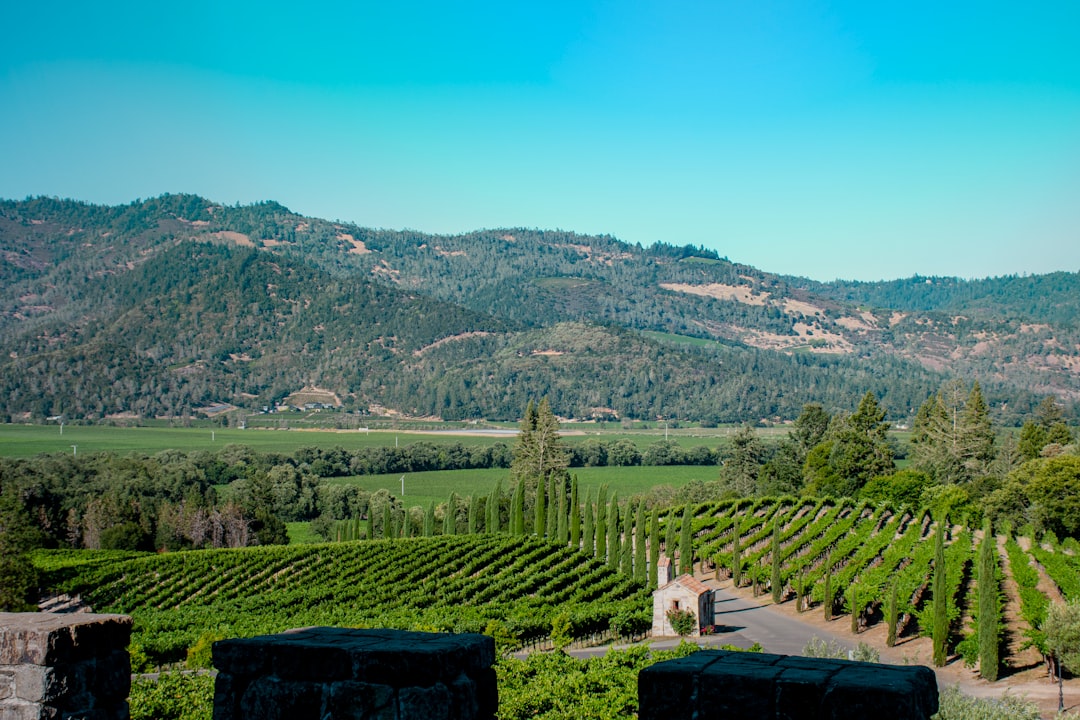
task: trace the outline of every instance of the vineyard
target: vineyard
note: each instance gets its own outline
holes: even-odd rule
[[[201,638],[247,636],[312,625],[365,626],[502,634],[520,645],[549,635],[555,615],[565,616],[574,638],[609,632],[613,625],[627,634],[640,633],[649,626],[648,596],[640,585],[595,560],[535,538],[478,535],[226,550],[194,551],[136,557],[126,554],[40,551],[35,557],[45,584],[60,592],[78,595],[97,612],[125,612],[134,618],[133,642],[155,663],[179,661]]]
[[[676,535],[691,538],[696,570],[771,594],[776,602],[795,602],[798,610],[848,615],[853,633],[880,622],[890,623],[890,637],[933,632],[937,618],[944,618],[946,644],[966,655],[979,624],[976,598],[982,571],[995,600],[985,607],[1003,648],[1006,636],[1025,637],[1040,648],[1040,626],[1049,601],[1037,588],[1040,571],[1068,598],[1080,597],[1080,547],[1045,537],[1040,545],[1010,538],[1000,544],[991,538],[989,571],[977,570],[976,556],[984,535],[961,526],[936,524],[927,512],[914,513],[843,499],[772,498],[711,503],[665,512],[622,512],[621,533],[583,532],[575,549],[558,520],[546,524],[551,535],[491,533],[351,541],[317,545],[181,552],[156,555],[76,551],[39,551],[35,557],[46,587],[80,597],[97,612],[126,612],[135,618],[135,642],[156,663],[182,659],[186,650],[207,637],[244,636],[310,625],[376,626],[494,634],[509,646],[536,643],[552,634],[553,625],[573,639],[643,636],[650,624],[649,585],[654,583],[657,552],[633,552],[632,545],[645,542],[676,556]],[[1023,626],[1000,629],[1002,582],[1016,582]],[[586,503],[586,528],[591,526],[590,503]],[[941,561],[934,560],[941,533]],[[934,603],[935,586],[944,604]]]

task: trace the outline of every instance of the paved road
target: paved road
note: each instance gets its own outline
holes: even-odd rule
[[[721,590],[716,590],[715,622],[718,633],[695,640],[698,644],[705,645],[729,644],[746,648],[758,642],[765,652],[789,655],[800,655],[808,641],[815,636],[823,640],[835,642],[852,650],[854,645],[849,638],[825,632],[803,623],[767,609],[765,605],[745,600]],[[576,657],[602,655],[607,652],[607,646],[569,651]],[[664,640],[649,640],[650,646],[657,648],[668,648],[678,645],[679,639]]]

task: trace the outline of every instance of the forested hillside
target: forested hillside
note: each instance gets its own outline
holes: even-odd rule
[[[1030,412],[1044,393],[1058,396],[1071,416],[1080,393],[1080,331],[1076,328],[1076,274],[970,282],[948,279],[823,284],[773,275],[731,262],[708,250],[659,244],[643,249],[606,236],[520,229],[481,231],[452,237],[377,230],[298,216],[275,202],[232,208],[183,194],[109,208],[45,198],[0,204],[0,419],[99,418],[111,415],[184,416],[221,404],[256,411],[308,386],[323,389],[349,411],[383,407],[413,415],[514,420],[530,397],[549,395],[557,414],[572,417],[680,418],[715,422],[794,418],[806,402],[849,408],[867,391],[874,391],[896,420],[909,417],[950,374],[980,380],[993,413],[1007,421]]]

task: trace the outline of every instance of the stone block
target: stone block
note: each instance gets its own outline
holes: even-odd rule
[[[937,688],[934,673],[925,667],[904,667],[836,660],[777,656],[767,654],[703,651],[688,657],[654,665],[639,674],[639,717],[643,720],[676,720],[721,717],[727,720],[841,720],[924,720],[937,712]]]
[[[325,698],[325,710],[327,715],[337,720],[395,720],[397,716],[397,702],[394,690],[387,686],[347,681],[333,684]]]
[[[115,649],[125,649],[130,639],[131,621],[129,617],[116,615],[76,614],[52,615],[45,613],[0,613],[0,665],[28,664],[49,665],[88,659]]]

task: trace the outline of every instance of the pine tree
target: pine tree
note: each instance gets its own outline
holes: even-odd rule
[[[511,533],[516,536],[525,535],[524,506],[524,479],[522,478],[517,482],[512,499],[511,518]]]
[[[997,681],[999,660],[998,645],[998,627],[1000,617],[999,588],[997,577],[996,544],[990,521],[986,519],[983,532],[984,536],[979,548],[977,585],[978,593],[978,613],[979,669],[981,677],[991,682]]]
[[[933,645],[933,664],[938,667],[943,667],[947,661],[948,623],[946,590],[947,584],[944,546],[945,524],[939,521],[935,533],[935,559],[932,583],[933,621],[932,641]]]
[[[594,514],[591,497],[591,491],[586,494],[583,510],[584,524],[581,550],[587,555],[595,557],[595,529]]]
[[[898,620],[898,580],[894,579],[890,587],[886,610],[887,634],[886,644],[889,648],[895,646],[897,638]]]
[[[633,573],[635,580],[644,584],[648,581],[646,542],[646,519],[645,502],[643,498],[639,500],[635,520]]]
[[[609,568],[618,569],[620,558],[620,552],[621,548],[620,541],[619,510],[617,494],[613,493],[609,501],[606,520],[607,538],[607,558],[606,563]]]
[[[692,518],[692,508],[690,503],[687,503],[683,513],[679,552],[679,570],[680,574],[693,574]]]
[[[649,562],[647,572],[647,578],[649,587],[655,589],[658,584],[658,567],[660,555],[661,537],[660,524],[659,517],[660,513],[659,509],[654,509],[651,513],[649,550]]]
[[[605,561],[607,554],[607,523],[606,519],[607,513],[606,486],[602,485],[598,492],[598,496],[595,511],[596,516],[595,529],[595,552],[594,556],[601,561]]]
[[[537,480],[535,496],[533,531],[535,535],[542,538],[546,532],[546,483],[543,478]]]
[[[580,547],[581,541],[581,514],[580,501],[578,489],[578,479],[576,474],[572,476],[571,486],[570,509],[570,526],[569,530],[570,534],[569,542],[571,547],[576,550]]]
[[[519,433],[513,452],[511,471],[512,477],[547,480],[554,476],[564,476],[569,463],[569,455],[559,435],[559,424],[552,411],[546,396],[536,405],[530,400],[526,408],[525,414],[519,426]],[[543,534],[542,528],[537,534]]]
[[[782,588],[780,556],[781,552],[780,541],[781,536],[779,518],[774,523],[772,538],[771,557],[772,564],[771,587],[772,599],[775,604],[780,604],[782,597]]]

